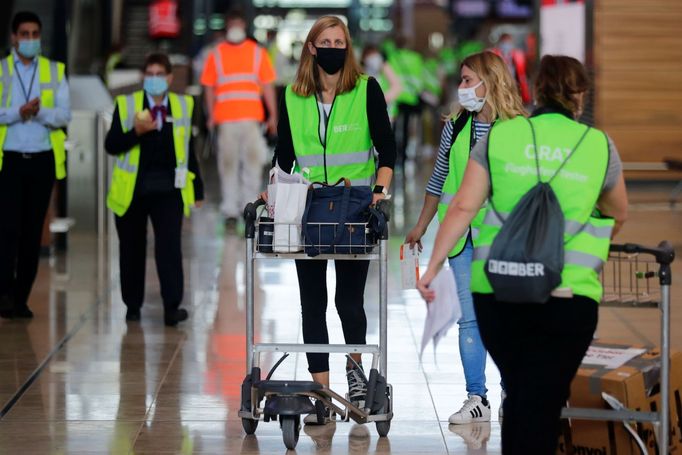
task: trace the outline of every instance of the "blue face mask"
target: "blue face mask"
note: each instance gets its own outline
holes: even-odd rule
[[[27,40],[18,40],[18,48],[17,50],[20,55],[28,59],[33,58],[39,54],[41,50],[41,43],[40,39],[31,39]]]
[[[501,43],[500,43],[499,47],[501,51],[505,54],[508,54],[512,52],[514,48],[514,44],[511,42],[506,41]]]
[[[168,84],[167,80],[165,76],[146,76],[144,79],[143,89],[149,94],[153,96],[159,96],[165,93],[168,89]]]

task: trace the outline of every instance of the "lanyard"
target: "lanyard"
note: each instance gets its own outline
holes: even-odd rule
[[[322,106],[322,112],[325,124],[325,130],[327,128],[331,111],[331,107],[330,109],[330,113],[328,114],[325,108],[325,104],[323,100],[322,93],[318,91],[319,101]]]
[[[36,61],[34,66],[29,87],[28,92],[27,92],[16,62],[14,62],[16,73],[18,78],[25,98],[25,102],[27,103],[29,102],[37,69],[38,65]]]

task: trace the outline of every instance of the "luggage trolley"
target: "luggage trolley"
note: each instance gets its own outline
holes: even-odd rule
[[[659,453],[663,454],[668,453],[669,440],[670,412],[670,303],[671,267],[675,254],[670,242],[664,241],[654,248],[633,244],[611,244],[608,261],[601,273],[601,280],[604,287],[604,295],[600,306],[624,308],[658,308],[661,314],[661,369],[660,373],[661,407],[660,412],[644,412],[627,409],[614,410],[579,408],[564,408],[561,417],[580,420],[598,420],[651,423],[658,428],[657,435]]]
[[[246,360],[246,376],[242,384],[240,416],[244,430],[248,436],[255,432],[259,421],[279,420],[285,446],[289,449],[294,449],[298,441],[301,415],[315,413],[321,421],[324,417],[324,405],[335,412],[344,421],[352,420],[361,424],[374,422],[378,433],[382,438],[388,434],[392,417],[392,386],[386,382],[387,366],[387,286],[388,230],[387,226],[389,207],[386,201],[377,202],[377,212],[383,219],[380,232],[372,232],[368,223],[347,224],[349,229],[360,228],[365,230],[365,245],[361,245],[364,254],[321,254],[313,258],[302,252],[288,253],[273,252],[272,244],[265,241],[267,233],[271,236],[275,226],[272,221],[266,222],[258,219],[257,209],[266,203],[260,199],[254,203],[249,203],[244,210],[246,246]],[[380,278],[379,345],[370,345],[254,343],[254,284],[255,260],[324,259],[367,260],[379,262]],[[299,380],[271,380],[275,370],[291,352],[302,353],[357,353],[372,354],[371,370],[367,382],[367,392],[364,409],[359,408],[350,403],[347,398],[316,382]],[[261,376],[260,355],[268,353],[283,353],[265,378]],[[300,233],[301,225],[290,225],[284,229],[297,229]],[[288,245],[295,250],[303,250],[303,245]],[[318,223],[327,226],[335,223]],[[312,245],[323,248],[328,245]],[[336,245],[340,248],[348,245]],[[316,400],[314,405],[311,398]]]

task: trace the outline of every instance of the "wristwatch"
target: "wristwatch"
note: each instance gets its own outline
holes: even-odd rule
[[[383,194],[384,196],[388,196],[388,191],[384,186],[380,185],[375,185],[373,191],[373,193],[378,194]]]

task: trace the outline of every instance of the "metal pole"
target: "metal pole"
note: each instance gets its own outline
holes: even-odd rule
[[[254,326],[254,269],[253,246],[254,238],[246,238],[246,274],[245,272],[246,298],[246,362],[247,374],[250,374],[253,364]]]
[[[380,326],[380,341],[379,341],[381,353],[381,367],[380,374],[386,378],[387,376],[387,320],[388,316],[387,305],[387,282],[388,242],[385,238],[380,241]]]
[[[661,376],[661,400],[659,438],[659,453],[663,454],[668,453],[669,437],[669,418],[670,402],[669,398],[670,386],[670,285],[663,285],[661,288],[661,345],[662,367]]]

